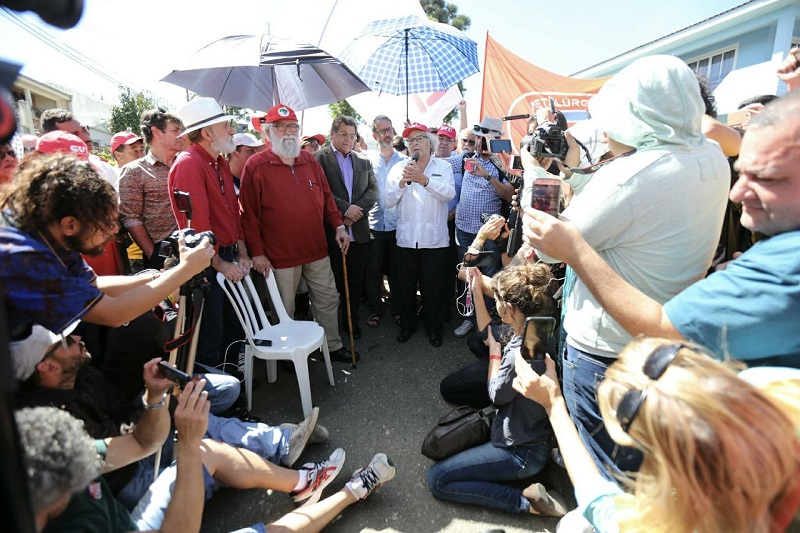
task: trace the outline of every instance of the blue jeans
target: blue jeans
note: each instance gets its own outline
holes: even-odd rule
[[[550,445],[549,441],[538,444],[505,448],[495,447],[491,442],[466,450],[436,463],[430,467],[427,477],[428,486],[433,495],[438,498],[463,503],[478,505],[512,513],[529,513],[530,505],[520,489],[498,483],[504,481],[517,481],[532,477],[544,467],[549,457]]]
[[[208,394],[208,400],[211,406],[210,411],[212,414],[219,415],[228,410],[238,398],[240,394],[240,384],[237,378],[214,368],[199,363],[195,363],[195,370],[199,370],[203,373],[196,373],[193,375],[205,378],[207,382],[204,389]]]
[[[599,409],[597,398],[597,388],[605,376],[606,369],[612,363],[613,359],[599,357],[579,350],[568,343],[563,363],[563,394],[570,414],[587,449],[604,477],[611,481],[619,481],[613,475],[625,477],[623,471],[637,471],[642,461],[642,454],[635,448],[620,446],[613,441],[606,430]]]
[[[248,449],[271,463],[281,465],[288,454],[291,429],[268,426],[262,423],[243,422],[238,419],[225,418],[209,415],[208,428],[204,437],[236,447]],[[128,509],[132,509],[148,495],[148,506],[159,505],[163,500],[162,493],[165,488],[161,485],[154,491],[152,486],[155,463],[155,454],[138,461],[136,473],[115,497]],[[174,442],[171,435],[162,448],[159,481],[165,471],[171,468]],[[208,476],[206,487],[206,499],[210,498],[212,492],[218,488],[217,482]],[[168,488],[171,495],[171,484],[165,483]],[[167,496],[165,507],[169,500]]]

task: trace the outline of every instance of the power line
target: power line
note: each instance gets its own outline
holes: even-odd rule
[[[117,86],[121,86],[130,87],[132,84],[121,81],[108,73],[106,67],[100,65],[79,51],[64,43],[60,42],[47,32],[35,21],[29,20],[10,10],[4,7],[2,10],[7,19],[34,37],[63,55],[105,80]]]

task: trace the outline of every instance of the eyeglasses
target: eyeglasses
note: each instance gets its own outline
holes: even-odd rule
[[[346,132],[336,132],[336,135],[342,140],[354,140],[357,138],[357,134],[349,134]]]
[[[679,343],[657,347],[647,358],[643,366],[642,371],[649,379],[655,381],[662,377],[668,367],[674,360],[680,350],[687,345]],[[647,397],[649,388],[642,389],[631,389],[624,394],[617,408],[616,416],[622,430],[628,433],[631,425],[638,413],[643,403]]]
[[[437,136],[438,140],[441,142],[452,142],[455,140],[443,135],[439,135],[441,136]]]
[[[77,340],[71,335],[61,335],[61,340],[57,343],[52,346],[44,355],[43,360],[50,358],[54,356],[59,347],[63,347],[66,351],[71,346],[77,343]]]
[[[292,133],[297,133],[300,127],[299,124],[273,124],[273,128],[280,133],[284,133],[288,129]]]
[[[14,158],[16,157],[16,153],[15,152],[12,148],[8,147],[9,148],[0,148],[0,160],[4,159],[6,157],[10,157]]]
[[[427,136],[423,135],[422,136],[412,137],[407,138],[406,141],[408,144],[412,144],[423,141],[423,140],[427,140]]]
[[[379,135],[385,135],[390,133],[393,132],[393,127],[389,127],[387,128],[386,128],[378,130],[374,130],[374,133],[376,133]]]
[[[465,143],[471,146],[473,146],[477,143],[476,142],[475,140],[467,139],[460,139],[460,142]]]
[[[225,193],[225,190],[223,178],[220,170],[218,164],[215,164],[215,168],[217,173],[219,186],[220,186],[221,193],[224,197]]]

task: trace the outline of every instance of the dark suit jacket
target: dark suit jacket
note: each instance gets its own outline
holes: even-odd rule
[[[352,226],[353,236],[358,244],[369,243],[370,237],[368,214],[378,199],[378,188],[371,162],[365,157],[356,152],[350,153],[353,166],[353,192],[351,200],[344,183],[344,179],[335,154],[331,145],[317,151],[314,156],[322,167],[326,176],[337,206],[343,215],[352,204],[359,206],[363,211],[363,217]],[[332,235],[330,229],[326,228],[329,232],[329,239]]]

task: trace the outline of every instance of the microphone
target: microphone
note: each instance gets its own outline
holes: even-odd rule
[[[420,154],[419,152],[415,152],[412,156],[412,161],[416,163],[417,162],[418,162],[420,158]]]
[[[517,114],[519,115],[514,115],[506,116],[502,117],[502,121],[506,121],[523,119],[527,119],[531,117],[531,115],[529,114]]]

